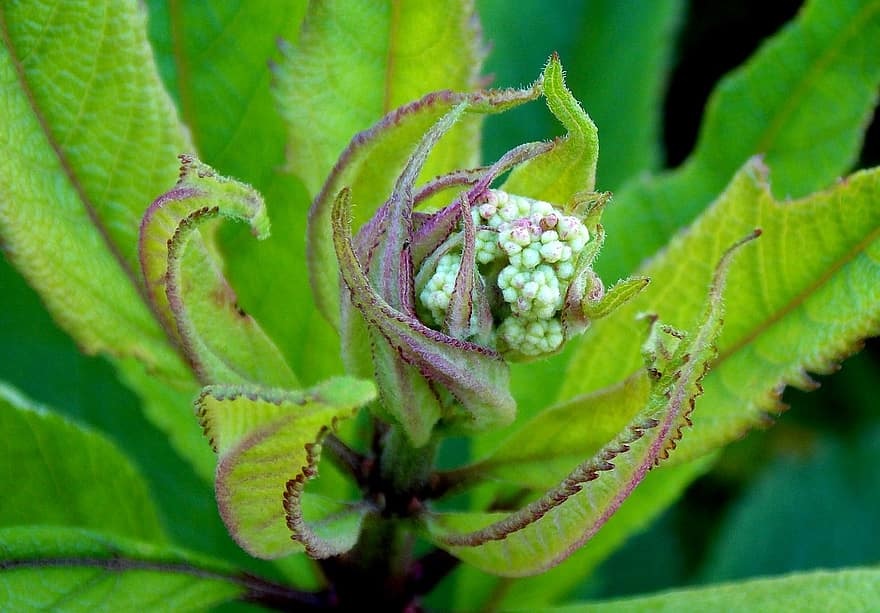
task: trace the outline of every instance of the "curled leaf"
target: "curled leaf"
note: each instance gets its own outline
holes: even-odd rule
[[[247,382],[295,387],[297,380],[278,350],[256,322],[239,307],[234,293],[203,242],[198,239],[197,229],[203,222],[220,217],[248,222],[257,238],[265,238],[269,232],[269,222],[262,198],[249,186],[218,176],[211,168],[188,155],[181,155],[181,174],[176,186],[155,200],[145,214],[140,227],[139,254],[148,296],[158,317],[182,347],[192,367],[202,381],[230,383]]]
[[[306,464],[294,478],[290,479],[287,483],[283,498],[283,505],[287,525],[294,540],[303,545],[307,554],[314,559],[322,559],[342,554],[350,550],[357,542],[365,516],[373,508],[369,502],[347,503],[334,500],[324,496],[316,495],[308,496],[305,492],[306,483],[317,475],[317,465],[320,458],[320,445],[317,441],[306,445]],[[318,516],[312,522],[306,515]],[[319,434],[319,440],[324,434],[325,430]]]
[[[573,204],[577,193],[592,191],[595,187],[596,169],[598,157],[598,129],[565,85],[563,69],[558,55],[554,53],[547,63],[541,80],[543,92],[549,109],[568,131],[566,135],[554,141],[552,150],[513,171],[502,187],[505,191],[526,195],[533,198],[564,205]]]
[[[233,539],[244,549],[254,556],[271,559],[302,550],[304,544],[291,539],[291,530],[295,528],[293,538],[302,538],[298,522],[289,520],[288,515],[296,515],[300,499],[291,504],[288,492],[291,479],[302,482],[315,474],[321,440],[337,421],[351,417],[357,409],[375,396],[375,389],[371,383],[347,378],[332,379],[308,391],[296,392],[247,386],[212,385],[205,388],[196,402],[200,422],[218,456],[215,489],[220,513]]]

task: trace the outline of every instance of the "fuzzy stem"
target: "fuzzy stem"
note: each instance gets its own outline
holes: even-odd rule
[[[386,486],[388,509],[392,514],[409,515],[413,510],[410,503],[417,500],[425,489],[432,471],[438,444],[438,440],[434,438],[425,445],[418,448],[413,447],[406,434],[400,427],[392,426],[384,438],[380,461],[380,475]]]

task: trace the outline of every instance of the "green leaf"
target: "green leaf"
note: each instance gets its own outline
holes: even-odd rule
[[[103,358],[83,355],[68,336],[57,328],[33,291],[5,260],[0,257],[0,285],[3,289],[3,308],[0,313],[0,380],[5,380],[39,403],[52,407],[65,417],[101,431],[128,454],[148,481],[169,536],[182,546],[227,558],[240,550],[227,536],[225,528],[217,515],[211,481],[216,461],[191,411],[181,409],[191,406],[192,395],[183,395],[174,401],[180,390],[145,382],[149,379],[141,364],[131,360],[120,366],[123,377],[127,366],[131,377],[145,380],[128,383],[131,389],[151,390],[159,396],[148,402],[153,415],[161,413],[175,442],[174,447],[166,434],[145,418],[138,398],[117,379],[117,370]],[[186,449],[199,468],[199,475],[174,449]]]
[[[767,423],[767,412],[779,412],[778,398],[785,384],[812,387],[804,369],[826,372],[856,347],[858,339],[877,333],[878,326],[878,261],[880,257],[880,212],[872,203],[876,200],[880,170],[857,173],[832,189],[798,201],[778,202],[773,198],[766,183],[766,169],[755,160],[738,175],[712,208],[655,260],[641,270],[653,280],[648,289],[609,318],[596,322],[574,353],[563,387],[563,397],[571,398],[621,381],[641,366],[639,339],[633,336],[631,322],[638,312],[656,312],[675,324],[692,318],[699,308],[699,289],[710,274],[706,262],[717,256],[723,243],[759,224],[764,230],[762,238],[741,254],[732,270],[724,297],[728,305],[724,331],[718,343],[720,354],[704,383],[706,392],[694,417],[694,432],[683,439],[671,460],[675,465],[706,453],[742,435],[749,428]],[[672,501],[652,500],[645,503],[645,513],[656,513]],[[662,480],[669,466],[652,477]],[[595,565],[583,565],[584,573]]]
[[[760,579],[749,581],[667,592],[655,595],[594,603],[573,605],[542,610],[555,613],[564,613],[668,611],[690,611],[697,612],[717,610],[736,612],[796,610],[809,610],[833,612],[866,611],[875,607],[880,597],[880,570],[864,568],[833,572],[823,571]]]
[[[650,392],[650,382],[646,371],[639,372],[617,385],[577,397],[543,411],[521,426],[491,455],[472,466],[459,470],[470,478],[488,478],[535,489],[546,489],[555,485],[586,457],[591,457],[633,420],[645,404]]]
[[[172,379],[185,380],[189,375],[139,295],[140,287],[133,273],[137,262],[136,239],[139,217],[145,206],[175,175],[173,156],[187,147],[170,102],[161,87],[144,32],[144,16],[135,3],[99,2],[12,2],[0,9],[0,86],[5,93],[0,108],[0,234],[11,261],[35,287],[58,322],[89,353],[104,351],[120,356],[135,356]]]
[[[521,607],[534,608],[557,602],[581,584],[602,561],[619,548],[632,534],[649,526],[659,513],[680,498],[689,484],[697,477],[705,473],[715,461],[715,456],[711,455],[693,462],[672,465],[667,463],[648,473],[642,482],[587,545],[573,552],[571,556],[558,565],[538,575],[513,580],[488,576],[470,566],[464,566],[460,572],[464,587],[458,593],[457,608],[467,610],[487,608],[486,599],[491,597],[493,603],[499,603],[499,608],[510,609]]]
[[[653,467],[666,458],[682,436],[682,429],[690,424],[695,398],[702,393],[701,382],[715,353],[714,343],[720,333],[722,312],[721,296],[728,267],[735,249],[758,234],[753,234],[726,251],[716,268],[707,303],[691,339],[665,326],[655,326],[648,349],[651,357],[649,372],[655,380],[647,404],[624,429],[590,459],[580,464],[558,485],[515,513],[445,513],[429,517],[428,528],[434,542],[463,560],[485,571],[505,576],[520,576],[537,573],[558,563],[590,539],[609,519]]]
[[[668,463],[650,472],[632,494],[587,545],[574,552],[571,556],[560,564],[539,575],[519,579],[508,583],[499,595],[506,608],[513,608],[519,605],[537,607],[556,602],[568,595],[591,574],[597,566],[618,549],[634,534],[649,527],[659,514],[682,497],[690,483],[708,471],[715,461],[717,455],[713,454],[698,460],[686,463]]]
[[[549,109],[567,130],[567,134],[554,142],[554,146],[550,151],[527,162],[514,169],[502,187],[506,191],[565,206],[573,203],[577,193],[592,191],[595,185],[596,167],[598,156],[598,133],[595,125],[565,85],[563,69],[558,57],[555,53],[547,63],[542,76],[542,89]]]
[[[34,404],[6,385],[0,383],[0,429],[5,441],[0,457],[0,482],[7,484],[0,505],[0,525],[48,524],[97,529],[113,534],[157,542],[165,541],[165,537],[147,485],[126,456],[113,444],[98,433],[76,425]]]
[[[149,35],[164,83],[177,103],[181,117],[189,128],[200,158],[224,174],[254,185],[262,192],[275,180],[284,159],[285,132],[270,89],[269,60],[278,54],[277,39],[295,40],[307,6],[303,0],[236,0],[219,3],[170,3],[158,0],[149,0],[147,4],[150,12]],[[288,203],[278,202],[280,208]]]
[[[174,549],[156,546],[79,529],[44,526],[29,526],[0,529],[0,608],[7,610],[95,611],[100,610],[148,610],[156,608],[179,611],[202,610],[250,594],[248,582],[222,563]]]
[[[136,392],[154,399],[171,390],[189,399],[197,390],[190,371],[147,306],[143,286],[136,275],[138,220],[147,204],[176,177],[174,155],[190,147],[177,121],[172,104],[160,84],[145,33],[144,14],[134,2],[52,2],[46,3],[6,2],[0,10],[0,86],[6,94],[0,103],[0,232],[8,258],[40,296],[57,323],[89,354],[105,353],[115,357],[122,370],[136,358],[154,378],[138,376]],[[197,432],[184,405],[154,407],[164,418],[159,424],[172,438],[178,452],[198,466],[206,466],[207,449],[202,445],[180,445],[179,432]]]
[[[175,451],[190,464],[197,474],[207,483],[212,480],[214,465],[213,455],[191,411],[192,401],[197,392],[196,386],[179,389],[162,383],[139,362],[133,359],[116,361],[116,375],[123,384],[136,391],[140,400],[140,408],[145,418],[161,431],[157,434],[164,435]]]
[[[592,0],[585,3],[577,24],[580,30],[570,55],[563,55],[568,67],[568,80],[572,89],[601,131],[602,141],[602,154],[598,162],[597,183],[601,190],[614,190],[626,179],[655,168],[662,162],[661,139],[662,99],[685,3],[681,0],[662,0],[634,5],[616,0]]]
[[[720,355],[705,383],[707,392],[695,421],[695,433],[684,441],[674,459],[683,462],[731,441],[750,428],[766,421],[768,412],[779,412],[778,396],[785,385],[812,386],[804,371],[828,372],[836,362],[855,350],[859,341],[880,331],[880,208],[874,205],[880,194],[880,169],[856,173],[831,189],[797,201],[778,202],[771,195],[764,166],[755,159],[738,174],[718,201],[641,272],[653,279],[648,289],[607,318],[599,321],[586,333],[571,361],[562,390],[563,399],[606,387],[631,375],[641,364],[639,340],[629,330],[637,312],[653,312],[672,324],[691,321],[701,307],[701,290],[711,273],[708,263],[719,257],[722,247],[751,228],[760,226],[765,232],[754,248],[746,250],[733,269],[725,298],[729,305],[724,332],[718,343]]]
[[[348,142],[356,133],[366,129],[392,110],[436,90],[469,91],[476,85],[483,54],[471,1],[449,0],[427,4],[396,3],[354,4],[334,0],[311,3],[297,44],[286,50],[285,57],[276,74],[278,99],[288,124],[289,167],[302,178],[310,193],[316,195]],[[474,117],[464,123],[435,153],[423,176],[433,176],[454,168],[472,167],[477,163],[479,119]],[[379,195],[389,193],[391,184],[386,180],[373,186]],[[394,157],[386,161],[393,166]]]
[[[599,272],[612,278],[627,274],[664,244],[680,228],[691,222],[722,189],[736,170],[755,154],[763,154],[774,173],[774,193],[799,197],[825,187],[850,169],[859,154],[862,138],[877,101],[880,68],[880,3],[876,0],[814,0],[806,4],[798,18],[762,47],[749,62],[723,80],[710,98],[696,149],[681,168],[654,178],[640,178],[624,186],[616,195],[617,205],[609,207],[604,222],[610,239],[597,268]]]
[[[802,454],[774,458],[746,485],[742,496],[731,505],[719,525],[700,572],[701,583],[735,580],[756,576],[825,568],[841,568],[875,563],[880,552],[880,532],[875,530],[877,514],[880,509],[880,476],[875,469],[880,457],[880,428],[875,428],[841,440],[824,434]]]
[[[231,386],[207,386],[196,403],[202,425],[218,456],[216,492],[220,512],[233,538],[252,555],[263,558],[276,558],[302,549],[302,545],[291,538],[288,516],[299,511],[281,503],[288,498],[295,482],[301,486],[316,473],[316,464],[320,454],[320,442],[336,421],[351,417],[359,407],[375,397],[375,389],[372,383],[341,377],[327,382],[316,388],[302,392]]]
[[[300,380],[309,385],[342,371],[338,354],[324,349],[336,343],[337,336],[315,309],[308,291],[304,244],[306,212],[311,200],[297,178],[284,173],[286,130],[270,89],[269,60],[278,54],[277,39],[295,40],[308,3],[301,0],[251,0],[218,4],[150,2],[150,35],[161,73],[193,135],[200,157],[223,174],[249,183],[262,193],[274,228],[271,238],[257,242],[241,225],[227,224],[219,229],[219,247],[224,257],[226,275],[238,296],[240,306],[253,317],[270,336]]]
[[[181,176],[174,188],[156,199],[144,216],[139,243],[140,259],[148,294],[156,312],[168,328],[174,331],[194,371],[203,382],[249,382],[267,385],[296,386],[297,380],[274,345],[255,321],[239,307],[236,295],[214,263],[208,251],[200,242],[190,240],[200,224],[217,216],[248,222],[258,239],[269,235],[269,223],[264,204],[259,194],[249,186],[217,175],[214,170],[190,156],[181,154]]]
[[[312,559],[323,559],[342,555],[350,551],[357,543],[360,537],[367,514],[376,511],[372,503],[365,501],[353,503],[342,502],[324,496],[307,494],[304,489],[308,477],[305,470],[294,479],[288,482],[284,498],[287,524],[293,539],[304,546],[306,552]],[[310,469],[316,467],[317,457],[309,457]]]

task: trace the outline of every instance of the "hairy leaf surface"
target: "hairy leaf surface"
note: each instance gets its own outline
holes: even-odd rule
[[[255,387],[207,386],[197,401],[200,422],[218,455],[216,493],[220,512],[233,538],[250,554],[263,558],[276,558],[302,549],[302,544],[292,540],[288,520],[291,511],[284,502],[290,481],[300,480],[301,484],[315,475],[321,440],[334,426],[335,422],[352,416],[356,409],[376,396],[372,383],[350,379],[335,379],[304,393]]]
[[[646,347],[651,377],[655,380],[647,404],[624,429],[592,457],[575,468],[561,483],[533,502],[513,513],[445,513],[429,518],[429,529],[435,543],[479,569],[505,576],[519,576],[537,573],[558,563],[590,539],[609,519],[653,467],[666,458],[682,436],[682,429],[689,424],[696,397],[702,393],[701,382],[715,353],[714,343],[720,333],[722,313],[721,295],[733,250],[743,242],[739,242],[721,257],[709,293],[708,302],[691,338],[669,328],[655,324]]]
[[[594,190],[598,155],[598,132],[596,126],[565,85],[563,67],[555,53],[548,62],[542,75],[542,89],[548,108],[566,129],[566,134],[555,141],[554,146],[550,151],[517,167],[502,187],[506,191],[557,204],[565,210],[576,194]]]
[[[270,87],[271,77],[270,62],[278,57],[278,39],[295,42],[308,4],[300,0],[259,0],[221,4],[149,2],[151,38],[161,73],[194,137],[201,158],[223,174],[252,184],[264,197],[274,231],[266,240],[256,242],[246,229],[231,223],[218,229],[219,247],[224,256],[226,275],[237,293],[240,306],[254,317],[278,347],[299,379],[309,385],[342,371],[338,353],[323,349],[337,342],[336,336],[308,296],[304,244],[306,213],[311,200],[299,180],[285,170],[286,129]]]
[[[651,471],[607,523],[590,541],[586,546],[580,548],[560,564],[541,574],[512,581],[503,588],[505,606],[512,608],[521,604],[536,607],[561,601],[588,578],[603,561],[623,546],[632,535],[649,528],[663,510],[672,505],[684,495],[688,486],[697,478],[707,473],[716,459],[715,454],[686,463],[667,463]]]
[[[711,273],[709,262],[716,259],[725,245],[752,227],[761,227],[765,233],[752,249],[747,249],[732,270],[725,300],[732,304],[719,345],[720,355],[706,383],[707,393],[695,422],[694,436],[687,437],[676,456],[676,461],[698,456],[740,436],[746,430],[765,421],[768,412],[779,412],[778,396],[785,385],[812,386],[805,372],[826,372],[855,349],[860,340],[880,330],[880,228],[880,170],[859,172],[829,190],[795,201],[778,202],[771,194],[764,164],[754,159],[736,176],[722,196],[700,219],[641,271],[653,280],[648,289],[609,318],[596,322],[573,356],[561,395],[568,398],[604,387],[628,376],[640,366],[639,341],[628,331],[637,312],[654,312],[673,325],[690,320],[700,310],[700,291]]]
[[[557,484],[571,469],[585,458],[592,456],[617,435],[644,407],[650,393],[650,382],[646,372],[640,371],[620,384],[578,397],[546,409],[521,426],[490,455],[474,465],[462,470],[467,476],[499,480],[522,487],[545,489]]]
[[[709,469],[716,458],[713,454],[696,461],[680,464],[663,463],[658,469],[649,471],[645,478],[588,544],[578,549],[558,565],[537,575],[513,579],[492,577],[467,564],[458,571],[462,587],[457,596],[458,609],[467,610],[483,608],[489,595],[505,609],[534,608],[557,602],[578,587],[596,568],[599,564],[620,547],[632,534],[649,526],[660,512],[680,498],[689,484]]]
[[[176,119],[172,103],[161,86],[146,38],[144,13],[132,2],[11,2],[0,7],[0,86],[5,94],[0,102],[0,232],[9,259],[40,295],[50,313],[87,353],[106,353],[121,359],[115,363],[124,371],[135,359],[144,365],[133,369],[162,377],[162,384],[145,375],[126,379],[152,406],[151,417],[169,436],[176,449],[199,469],[211,455],[204,445],[190,444],[198,430],[184,404],[155,403],[157,398],[176,394],[186,399],[196,392],[194,378],[145,303],[143,287],[136,275],[138,220],[150,201],[172,184],[176,174],[174,156],[190,147]]]
[[[314,202],[309,212],[307,256],[312,287],[321,312],[334,326],[339,327],[339,297],[338,262],[331,237],[333,204],[341,190],[347,189],[358,206],[351,215],[355,231],[365,221],[372,218],[383,202],[391,196],[394,185],[404,166],[425,133],[453,108],[466,103],[467,111],[480,114],[498,113],[537,98],[541,93],[541,85],[539,81],[529,88],[520,90],[493,90],[471,94],[441,91],[431,93],[418,100],[392,111],[373,126],[355,136],[340,158]],[[468,170],[468,166],[460,166],[455,170]],[[381,180],[376,178],[376,172],[381,172]]]
[[[441,417],[442,405],[432,386],[441,385],[453,395],[461,405],[463,414],[456,424],[467,430],[476,431],[509,424],[515,417],[515,405],[508,391],[508,372],[506,364],[496,351],[471,342],[456,339],[426,326],[411,314],[396,310],[372,286],[352,246],[348,216],[351,204],[348,191],[343,191],[333,207],[333,231],[342,277],[361,316],[374,327],[370,330],[376,348],[375,365],[384,409],[390,418],[402,425],[414,446],[421,446],[428,442],[432,426]]]
[[[0,105],[0,232],[11,261],[40,293],[54,317],[90,353],[102,351],[141,358],[151,368],[178,379],[186,379],[186,371],[140,297],[136,271],[136,236],[141,211],[175,175],[174,156],[187,146],[153,66],[144,31],[144,18],[133,3],[53,2],[38,4],[13,2],[0,7],[0,87],[5,92]]]
[[[247,222],[257,238],[265,238],[269,232],[269,222],[262,197],[250,186],[217,175],[213,169],[188,155],[180,155],[182,163],[180,177],[174,188],[156,199],[144,215],[139,240],[139,254],[148,295],[156,312],[167,328],[175,334],[194,371],[204,383],[249,383],[297,387],[297,380],[278,350],[256,322],[239,307],[235,294],[206,249],[198,240],[197,227],[206,221],[219,216]]]

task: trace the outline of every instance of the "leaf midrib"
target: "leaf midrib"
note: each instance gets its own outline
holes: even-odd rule
[[[850,40],[860,32],[864,25],[880,8],[880,2],[876,2],[871,5],[867,5],[849,22],[849,26],[842,31],[835,39],[833,44],[827,46],[821,56],[813,62],[811,68],[799,81],[798,85],[775,115],[759,140],[754,151],[760,153],[768,150],[781,131],[787,119],[791,117],[793,110],[800,106],[802,100],[811,87],[818,79],[818,75],[835,59],[846,44]]]
[[[184,575],[197,579],[222,582],[241,588],[243,593],[229,598],[229,600],[253,599],[257,601],[264,599],[268,601],[280,599],[291,604],[314,607],[323,604],[320,595],[292,589],[285,585],[273,582],[254,575],[232,571],[226,572],[210,569],[183,562],[138,559],[117,554],[112,554],[107,557],[88,556],[80,557],[65,556],[38,558],[16,558],[0,561],[0,573],[17,570],[64,569],[89,568],[116,574],[137,571],[146,571],[175,576]],[[108,577],[99,575],[100,580]]]
[[[54,134],[47,119],[40,109],[33,91],[28,80],[22,63],[8,31],[6,9],[0,4],[0,38],[6,49],[16,74],[19,85],[42,131],[47,143],[52,149],[61,168],[92,223],[126,278],[134,287],[144,304],[148,304],[146,298],[144,289],[136,280],[133,270],[114,241],[110,237],[109,232],[97,213],[96,207],[88,196],[71,163]]]
[[[68,569],[89,568],[115,574],[121,574],[137,571],[145,571],[173,575],[183,575],[208,581],[220,581],[234,585],[248,592],[252,587],[246,577],[234,574],[218,572],[179,562],[168,562],[144,560],[114,556],[105,558],[91,557],[78,558],[68,557],[5,560],[0,563],[0,572],[20,570]],[[108,579],[108,575],[100,574],[90,578],[87,583],[99,583]],[[61,600],[54,603],[55,604],[68,599],[78,591],[82,591],[82,586],[77,586],[77,589],[59,596]]]
[[[876,240],[880,239],[880,227],[877,227],[864,238],[847,251],[821,274],[814,282],[810,284],[769,317],[738,340],[720,352],[714,364],[716,368],[729,358],[754,341],[770,328],[778,323],[797,309],[822,287],[830,281],[842,268],[850,263]]]

